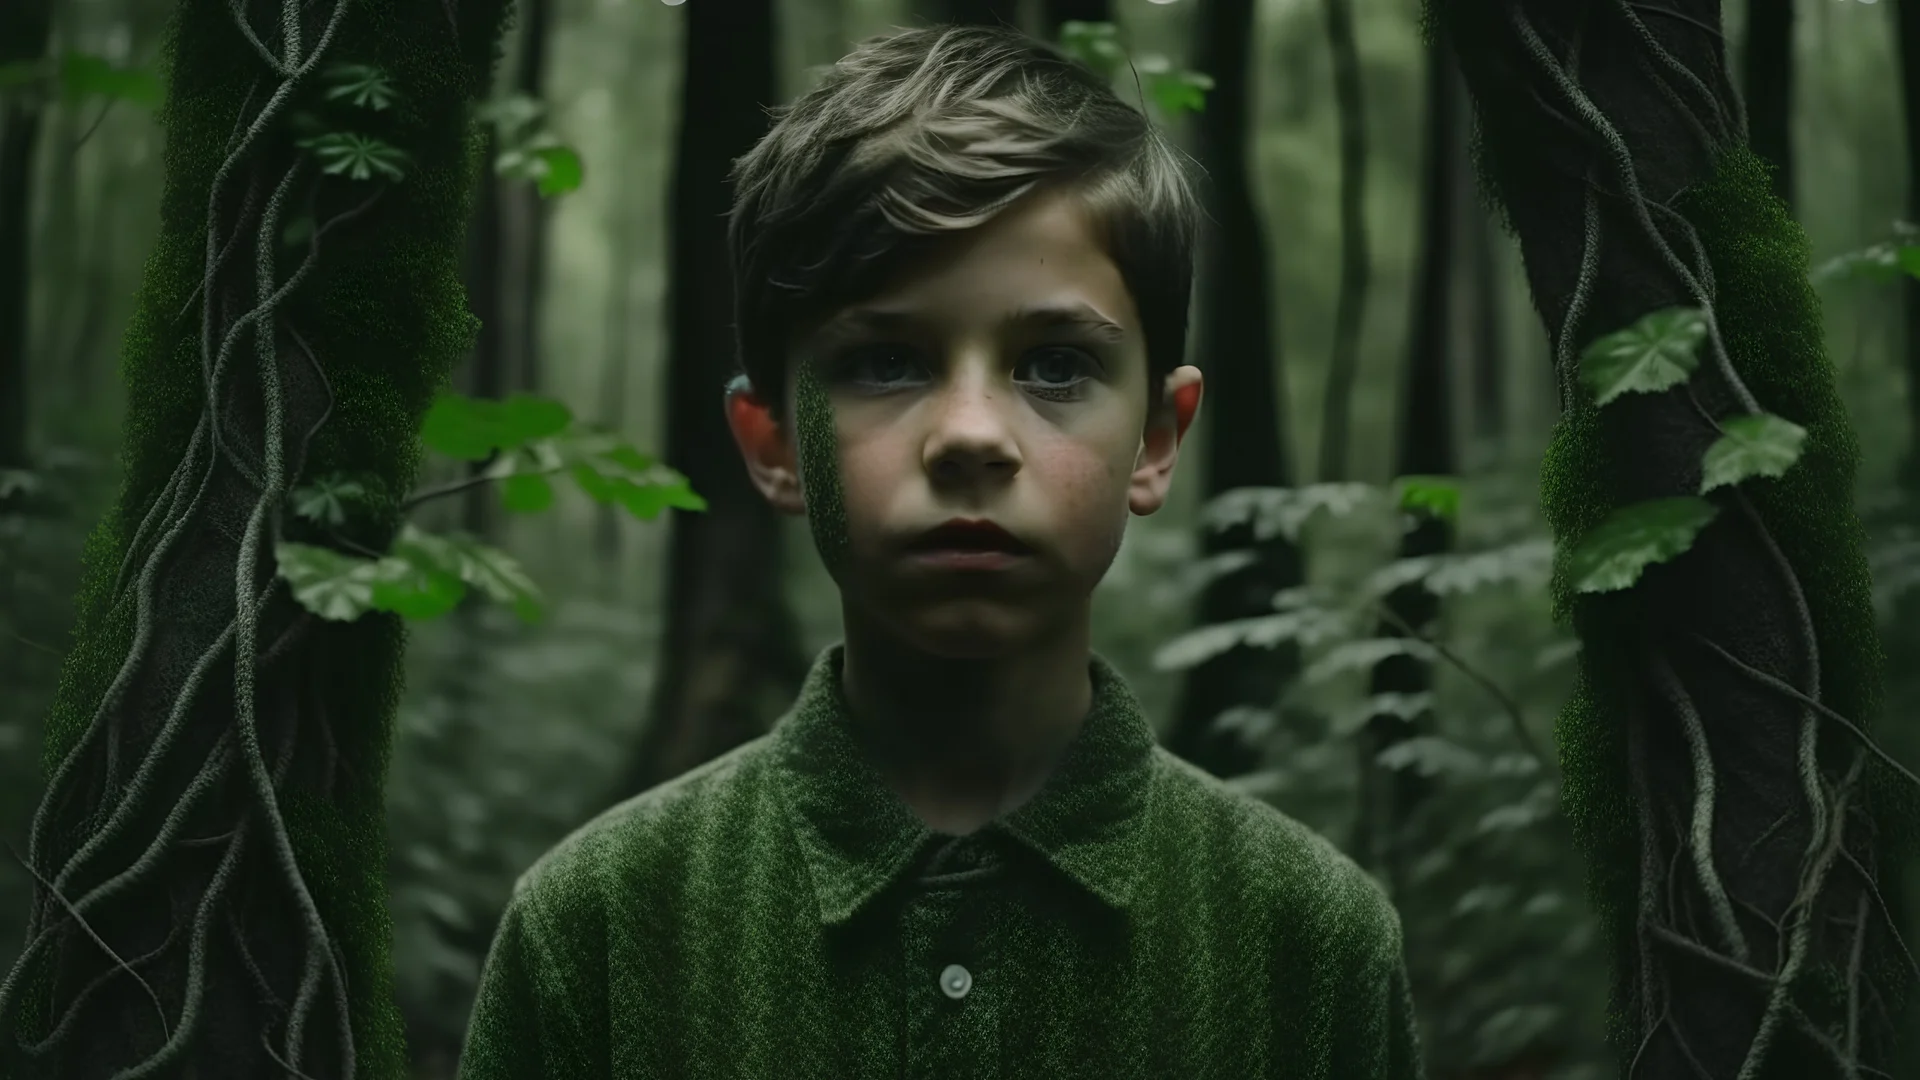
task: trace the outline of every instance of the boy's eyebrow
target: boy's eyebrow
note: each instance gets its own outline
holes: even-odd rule
[[[1014,310],[1000,320],[1001,329],[1013,327],[1032,328],[1076,327],[1090,331],[1108,342],[1119,343],[1128,337],[1127,331],[1084,302],[1054,304],[1030,304]],[[820,329],[823,334],[838,335],[863,332],[874,333],[896,332],[917,328],[930,321],[919,312],[868,308],[853,308],[839,314]]]

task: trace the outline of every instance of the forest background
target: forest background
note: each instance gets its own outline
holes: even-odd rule
[[[1209,395],[1168,508],[1135,521],[1098,598],[1094,646],[1127,674],[1169,743],[1325,834],[1387,881],[1404,919],[1430,1073],[1436,1077],[1597,1077],[1613,1071],[1603,1040],[1607,974],[1551,769],[1535,759],[1570,688],[1576,644],[1548,613],[1549,534],[1538,510],[1538,465],[1558,408],[1546,338],[1530,303],[1514,243],[1476,197],[1458,87],[1431,79],[1416,0],[1271,0],[1217,7],[1244,15],[1245,75],[1205,90],[1209,31],[1196,0],[1077,5],[1113,18],[1157,120],[1206,166],[1216,164],[1192,90],[1219,116],[1229,94],[1245,109],[1240,145],[1265,252],[1261,273],[1202,275],[1198,303],[1263,287],[1268,346],[1193,354],[1211,382],[1228,366],[1264,363],[1273,384],[1263,407],[1281,452],[1238,483],[1291,489],[1260,517],[1304,577],[1302,598],[1258,640],[1193,632],[1224,569],[1211,537],[1235,512],[1201,450],[1231,399]],[[639,520],[567,491],[539,514],[509,513],[485,484],[426,509],[421,525],[468,528],[516,559],[546,598],[539,623],[475,599],[447,617],[414,622],[388,790],[396,985],[419,1077],[450,1077],[482,960],[512,880],[552,843],[602,809],[766,726],[791,696],[795,667],[839,636],[838,600],[802,529],[768,521],[739,500],[738,457],[712,438],[720,418],[710,307],[714,214],[725,196],[713,175],[742,86],[785,102],[860,39],[896,25],[988,12],[995,4],[883,0],[777,0],[771,22],[719,43],[688,38],[688,7],[651,0],[521,0],[488,116],[495,136],[472,227],[468,299],[487,326],[455,387],[482,398],[522,391],[553,397],[685,473],[711,506]],[[42,51],[0,41],[0,62],[56,58],[65,90],[29,124],[17,103],[3,117],[0,188],[19,202],[25,275],[0,275],[14,381],[0,380],[0,835],[20,850],[39,791],[41,730],[68,640],[83,540],[118,491],[124,396],[118,353],[155,231],[161,175],[155,60],[172,5],[161,0],[58,0]],[[1748,71],[1749,27],[1787,23],[1790,47],[1749,75],[1780,89],[1792,201],[1820,271],[1828,350],[1862,448],[1857,500],[1867,522],[1893,693],[1882,740],[1898,758],[1919,763],[1917,725],[1897,721],[1920,673],[1901,669],[1920,618],[1901,598],[1920,577],[1920,539],[1912,528],[1911,284],[1875,269],[1911,208],[1900,24],[1891,0],[1735,0],[1724,5],[1734,72]],[[1418,642],[1377,635],[1366,605],[1406,562],[1409,516],[1445,520],[1446,574],[1424,578],[1439,608]],[[1210,711],[1192,683],[1237,657],[1271,678],[1269,704]],[[16,860],[0,861],[0,962],[18,953],[31,882]],[[1054,37],[1060,4],[1005,5],[1027,29]],[[1442,270],[1444,317],[1420,305],[1423,257]],[[461,485],[471,466],[437,458],[421,485]],[[1381,811],[1383,777],[1421,795]],[[1426,240],[1435,205],[1452,224],[1438,250]],[[1382,717],[1408,725],[1383,746]],[[779,552],[749,573],[753,550]]]

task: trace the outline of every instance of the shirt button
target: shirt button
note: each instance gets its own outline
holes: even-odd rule
[[[966,996],[971,986],[972,976],[966,968],[957,964],[950,964],[942,971],[939,982],[943,992],[949,997],[956,1000]]]

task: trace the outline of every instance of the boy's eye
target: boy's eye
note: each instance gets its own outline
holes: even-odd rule
[[[1073,392],[1089,377],[1098,373],[1100,366],[1098,361],[1082,349],[1065,346],[1053,346],[1038,349],[1027,355],[1016,372],[1017,379],[1020,369],[1025,369],[1027,377],[1018,381],[1031,383],[1044,396],[1058,397],[1063,391]]]
[[[921,371],[921,367],[904,348],[894,346],[877,346],[856,350],[847,355],[840,367],[839,373],[843,379],[866,386],[885,387],[909,381]]]

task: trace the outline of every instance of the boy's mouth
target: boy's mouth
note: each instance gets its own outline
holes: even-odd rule
[[[955,518],[922,534],[908,545],[908,550],[915,554],[942,553],[998,553],[1008,555],[1023,555],[1032,553],[1032,548],[996,523],[983,519],[963,519]]]

